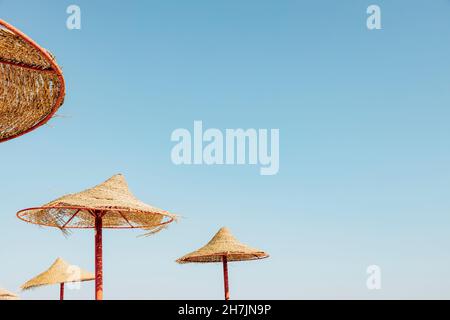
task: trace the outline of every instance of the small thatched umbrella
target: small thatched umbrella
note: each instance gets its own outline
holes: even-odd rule
[[[81,269],[68,263],[61,258],[57,258],[50,268],[45,271],[27,282],[21,286],[21,290],[28,290],[34,288],[43,286],[59,284],[60,286],[60,300],[64,300],[64,289],[65,283],[81,282],[90,281],[95,279],[95,275],[87,271]]]
[[[35,129],[49,121],[63,103],[65,92],[65,85],[62,72],[52,55],[20,31],[0,19],[0,143],[18,137]]]
[[[168,212],[143,203],[132,195],[123,176],[118,174],[98,186],[79,193],[66,195],[42,207],[32,208],[22,210],[17,213],[18,218],[30,223],[52,227],[56,227],[64,231],[68,229],[95,229],[95,282],[96,292],[95,296],[97,300],[103,300],[103,273],[102,250],[102,229],[147,229],[148,234],[155,233],[161,230],[174,220],[175,216]]]
[[[188,254],[177,260],[177,262],[181,264],[190,263],[212,263],[223,262],[224,282],[225,300],[229,300],[228,267],[228,262],[254,260],[266,258],[270,256],[265,252],[257,249],[255,249],[241,243],[233,236],[228,228],[222,227],[218,232],[205,246],[193,252]]]
[[[19,299],[18,295],[15,294],[4,289],[1,289],[0,287],[0,300],[19,300]]]

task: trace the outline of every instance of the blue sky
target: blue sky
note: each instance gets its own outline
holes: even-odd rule
[[[58,256],[93,271],[93,231],[77,231],[65,239],[58,230],[41,228],[19,221],[14,215],[19,209],[43,204],[61,195],[93,186],[120,172],[125,174],[134,193],[143,201],[184,216],[178,223],[153,237],[137,238],[140,232],[115,230],[104,232],[105,299],[221,299],[223,295],[221,265],[176,265],[173,260],[205,244],[221,226],[227,225],[241,241],[268,251],[272,257],[263,261],[234,264],[230,266],[231,297],[237,299],[333,299],[450,298],[450,144],[450,1],[323,1],[131,1],[126,4],[112,1],[40,1],[4,0],[0,2],[1,18],[16,26],[55,54],[67,80],[67,98],[58,115],[46,126],[20,138],[0,145],[1,167],[0,204],[0,286],[14,291],[26,280],[48,267]],[[194,120],[202,120],[206,128],[280,128],[280,172],[274,176],[261,176],[255,166],[174,166],[170,158],[172,131],[178,128],[192,129]],[[366,268],[374,263],[382,268],[382,291],[369,291],[366,287]],[[82,9],[82,31],[66,29],[66,6],[75,3]],[[382,30],[369,31],[366,27],[366,7],[378,3],[382,13]],[[58,288],[50,287],[23,293],[24,299],[57,299]],[[80,291],[67,291],[66,298],[93,298],[93,284],[85,284]]]

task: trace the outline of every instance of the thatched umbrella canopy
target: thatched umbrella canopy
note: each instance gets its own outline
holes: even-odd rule
[[[60,286],[60,300],[64,300],[64,287],[65,283],[81,282],[90,281],[95,279],[95,275],[89,272],[72,265],[60,258],[57,258],[50,268],[45,271],[27,282],[21,286],[21,290],[27,290],[43,286],[59,284]]]
[[[64,99],[65,91],[64,79],[60,68],[51,54],[46,50],[42,48],[27,36],[4,21],[0,19],[0,138],[0,143],[23,135],[47,123],[62,104]]]
[[[129,190],[124,177],[118,174],[98,186],[79,193],[66,195],[41,207],[25,209],[17,213],[18,218],[30,223],[52,227],[56,227],[64,231],[68,229],[86,229],[91,228],[95,229],[95,256],[96,264],[95,268],[96,280],[96,299],[101,300],[103,296],[102,245],[102,229],[144,229],[150,234],[158,232],[175,220],[176,216],[164,210],[148,205],[135,198]]]
[[[217,233],[205,246],[178,259],[177,262],[181,264],[190,263],[212,263],[221,262],[223,263],[225,295],[225,299],[229,301],[228,269],[228,262],[239,261],[244,261],[262,259],[269,257],[267,253],[261,250],[253,248],[241,243],[233,236],[228,228],[222,227]]]
[[[15,294],[4,289],[1,289],[0,287],[0,300],[19,300],[20,298]]]

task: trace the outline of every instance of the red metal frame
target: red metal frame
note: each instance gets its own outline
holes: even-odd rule
[[[49,53],[30,38],[19,30],[14,27],[6,22],[0,19],[0,26],[4,27],[8,30],[21,37],[25,41],[41,53],[48,61],[51,65],[52,69],[50,70],[43,70],[29,66],[20,65],[4,61],[0,61],[0,63],[13,65],[26,68],[31,69],[42,72],[50,72],[55,74],[60,82],[61,86],[61,90],[57,99],[53,107],[51,112],[48,116],[38,123],[25,131],[2,140],[0,138],[0,143],[8,141],[26,134],[34,130],[47,123],[54,115],[58,109],[61,105],[65,95],[65,82],[61,68],[57,64],[54,59]]]
[[[16,215],[19,219],[25,222],[35,224],[34,222],[23,217],[27,212],[33,210],[56,209],[60,209],[79,210],[66,223],[70,222],[81,210],[89,212],[94,212],[99,210],[96,208],[73,206],[43,206],[41,207],[37,207],[27,208],[19,211]],[[103,226],[103,229],[145,229],[147,226],[132,226],[126,218],[122,216],[129,226]],[[157,225],[152,225],[147,227],[157,227],[169,224],[173,222],[175,219],[168,214],[160,213],[151,213],[153,214],[168,218],[168,221],[163,222]],[[90,226],[86,227],[80,226],[65,226],[61,229],[92,229],[96,226]],[[125,209],[116,208],[108,209],[108,212],[116,212],[120,213],[128,211]],[[38,225],[49,227],[55,227],[54,225],[48,224],[40,224]],[[142,211],[143,215],[149,212]],[[135,212],[134,210],[129,212]]]
[[[77,210],[71,217],[71,218],[68,219],[62,227],[63,230],[75,217],[80,211],[81,210]]]

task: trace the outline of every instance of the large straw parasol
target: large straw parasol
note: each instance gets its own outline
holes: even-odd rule
[[[188,254],[177,260],[177,262],[181,264],[190,263],[210,263],[223,262],[225,300],[229,300],[228,268],[228,262],[254,260],[266,258],[270,256],[265,252],[257,249],[255,249],[241,243],[233,236],[228,228],[222,227],[217,233],[205,246],[193,252]]]
[[[15,294],[4,289],[1,289],[0,287],[0,300],[19,300],[19,299],[18,295]]]
[[[0,139],[0,143],[23,135],[45,124],[55,113],[63,103],[65,92],[65,85],[62,71],[51,54],[46,50],[42,48],[27,36],[1,19],[0,22]]]
[[[64,289],[65,283],[81,282],[90,281],[95,279],[95,275],[87,271],[81,269],[68,263],[61,258],[57,258],[50,268],[45,271],[27,282],[21,286],[21,290],[27,290],[43,286],[59,284],[60,286],[60,300],[64,300]]]
[[[32,208],[22,210],[17,213],[18,218],[30,223],[52,227],[56,227],[64,231],[68,229],[86,229],[91,228],[95,229],[95,282],[96,292],[95,296],[97,300],[103,300],[102,237],[102,228],[115,229],[145,229],[150,234],[158,232],[175,220],[175,216],[168,212],[143,203],[132,195],[123,176],[118,174],[98,186],[79,193],[66,195],[42,207]]]

